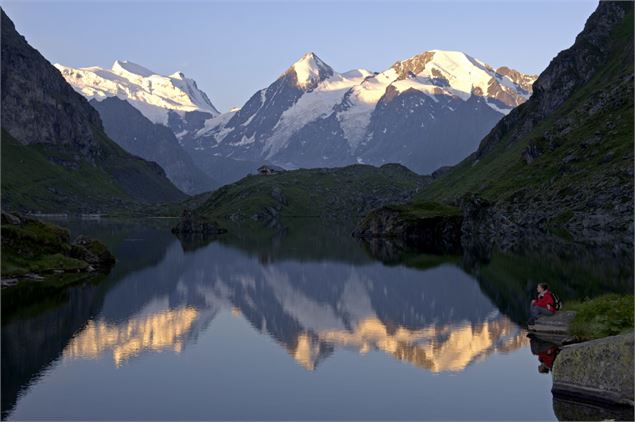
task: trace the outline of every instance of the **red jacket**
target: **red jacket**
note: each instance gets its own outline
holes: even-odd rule
[[[549,290],[543,291],[543,294],[538,296],[533,305],[544,308],[553,313],[556,311],[555,306],[555,300],[552,294]]]
[[[547,368],[552,369],[554,361],[559,352],[559,350],[556,346],[552,346],[547,350],[540,353],[538,353],[538,358],[540,362],[544,364]]]

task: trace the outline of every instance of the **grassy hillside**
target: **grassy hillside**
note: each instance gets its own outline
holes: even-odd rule
[[[386,165],[379,168],[365,165],[354,165],[348,167],[333,169],[306,169],[290,171],[268,176],[248,176],[233,184],[222,187],[211,195],[196,211],[200,214],[217,219],[250,220],[269,220],[287,217],[317,217],[341,219],[354,218],[364,214],[372,209],[391,202],[403,202],[411,198],[414,193],[428,182],[429,178],[420,176],[399,165]]]
[[[57,212],[70,209],[87,212],[107,209],[118,204],[131,203],[132,199],[102,170],[86,163],[81,163],[77,169],[72,170],[50,162],[42,153],[37,145],[29,146],[22,145],[6,132],[2,130],[1,145],[1,183],[3,208],[10,209],[50,212]]]
[[[118,186],[138,202],[151,204],[165,202],[175,202],[184,200],[189,197],[168,180],[163,169],[155,162],[145,160],[130,154],[106,136],[103,131],[98,131],[97,136],[101,142],[104,153],[102,161],[95,163],[115,180]]]
[[[535,96],[503,119],[484,141],[477,152],[437,179],[416,196],[420,200],[452,203],[467,193],[476,193],[489,200],[498,204],[518,220],[530,213],[544,216],[546,226],[579,226],[593,224],[588,215],[600,215],[597,225],[608,224],[612,228],[625,229],[632,220],[633,174],[633,5],[624,4],[628,14],[612,30],[606,40],[600,39],[597,46],[591,45],[590,36],[579,36],[574,47],[558,56],[541,76],[553,91],[543,95],[557,96],[561,88],[571,82],[565,79],[570,75],[558,74],[559,67],[574,66],[563,61],[601,61],[588,81],[583,79],[563,103],[552,112]]]

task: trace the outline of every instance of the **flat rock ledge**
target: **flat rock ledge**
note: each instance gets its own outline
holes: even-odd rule
[[[554,343],[559,344],[572,341],[573,340],[569,332],[569,325],[576,315],[576,311],[558,311],[552,316],[544,316],[537,318],[535,324],[528,326],[528,330],[536,336]]]
[[[576,400],[613,406],[632,407],[634,403],[634,336],[632,331],[631,333],[574,344],[562,347],[553,367],[553,383],[552,392],[555,397],[571,398]]]

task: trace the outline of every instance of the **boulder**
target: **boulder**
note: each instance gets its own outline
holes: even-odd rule
[[[553,385],[552,392],[555,396],[563,398],[571,397],[578,401],[623,406],[633,406],[634,400],[634,336],[632,332],[627,334],[607,337],[600,339],[562,347],[553,367]]]
[[[100,268],[109,268],[117,261],[104,244],[96,240],[80,235],[73,242],[70,255],[75,258],[83,260],[89,264],[88,268]]]

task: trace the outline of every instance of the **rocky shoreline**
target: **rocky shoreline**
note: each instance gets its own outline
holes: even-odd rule
[[[434,251],[440,253],[460,253],[462,215],[434,215],[418,218],[408,218],[400,209],[393,207],[382,207],[371,212],[365,219],[361,221],[353,232],[353,236],[364,239],[383,238],[400,240],[405,246],[419,249],[423,251]]]
[[[420,254],[432,253],[436,255],[463,254],[463,265],[469,268],[472,261],[476,268],[489,260],[487,256],[471,258],[473,250],[481,251],[494,249],[512,250],[532,232],[544,237],[547,230],[532,230],[513,223],[493,206],[477,196],[469,196],[462,199],[459,209],[460,214],[443,212],[433,212],[434,206],[428,205],[429,212],[417,213],[407,206],[389,206],[374,210],[358,224],[352,235],[365,241],[369,251],[384,261],[398,262],[402,254],[409,249]],[[571,311],[560,311],[554,317],[541,317],[529,329],[530,333],[543,341],[557,345],[561,350],[553,369],[553,388],[554,400],[559,400],[560,409],[570,409],[572,402],[590,415],[606,415],[607,409],[613,409],[615,415],[633,415],[633,334],[606,337],[600,340],[582,341],[571,334],[569,327],[576,314]],[[613,245],[612,252],[632,253],[632,245]],[[606,244],[593,239],[586,243],[596,246]]]
[[[53,279],[58,279],[66,274],[91,273],[108,273],[115,262],[115,258],[101,242],[81,235],[71,241],[69,231],[60,227],[18,214],[2,211],[1,217],[2,229],[2,288],[11,288],[26,282],[44,283]]]

